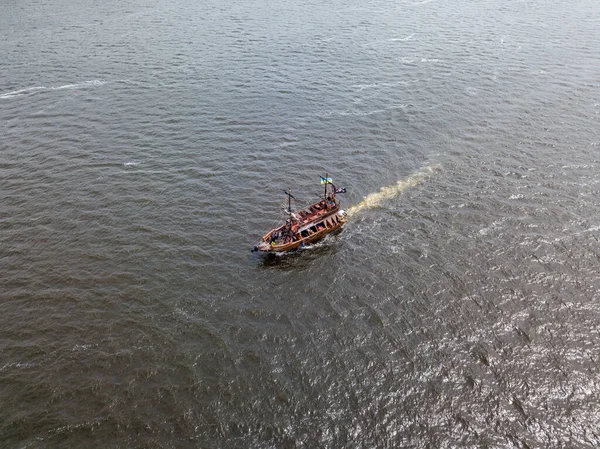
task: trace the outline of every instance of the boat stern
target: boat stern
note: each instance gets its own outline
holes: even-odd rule
[[[252,251],[255,252],[269,252],[273,250],[271,245],[264,241],[262,241],[253,247]]]

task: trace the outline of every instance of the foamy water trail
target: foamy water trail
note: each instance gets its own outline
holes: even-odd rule
[[[39,91],[49,91],[69,89],[76,89],[103,85],[107,82],[103,80],[91,80],[78,83],[61,85],[59,86],[35,86],[27,88],[20,89],[15,91],[7,92],[0,95],[0,99],[8,99],[16,97],[23,95],[30,94]]]
[[[402,179],[391,185],[383,187],[377,192],[372,193],[368,195],[359,203],[351,207],[346,211],[348,216],[351,217],[364,209],[370,209],[378,207],[384,202],[397,196],[405,190],[420,184],[429,178],[433,174],[441,170],[441,164],[433,164],[425,167],[421,170],[411,175],[404,179]]]

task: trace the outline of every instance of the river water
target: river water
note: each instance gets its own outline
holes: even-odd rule
[[[600,446],[600,8],[597,1],[388,0],[276,1],[4,0],[0,12],[0,448],[111,447],[166,448],[594,448]],[[292,255],[264,259],[249,250],[279,218],[286,188],[291,188],[300,206],[315,200],[321,189],[318,177],[327,173],[349,192],[340,197],[350,217],[343,231]]]

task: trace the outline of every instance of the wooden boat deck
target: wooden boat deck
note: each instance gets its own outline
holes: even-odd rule
[[[283,252],[295,249],[314,242],[320,239],[326,235],[342,227],[345,222],[345,211],[338,211],[335,213],[329,214],[323,217],[319,220],[314,220],[304,224],[304,226],[296,228],[292,227],[292,233],[285,233],[287,225],[283,225],[270,232],[263,237],[256,249],[263,252]]]
[[[325,185],[325,190],[321,200],[296,211],[291,212],[291,201],[293,197],[289,191],[284,191],[288,197],[288,203],[289,219],[283,224],[264,235],[257,246],[252,250],[263,252],[285,252],[316,241],[344,225],[346,213],[340,209],[340,204],[335,195],[335,189],[327,175],[323,180],[328,179]]]

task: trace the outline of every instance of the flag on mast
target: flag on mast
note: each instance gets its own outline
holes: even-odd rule
[[[321,185],[328,184],[332,184],[332,178],[328,177],[327,178],[321,177],[320,176],[320,181]]]

